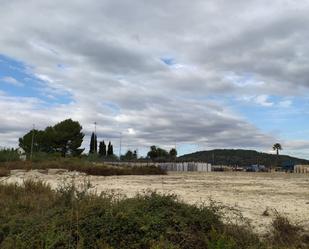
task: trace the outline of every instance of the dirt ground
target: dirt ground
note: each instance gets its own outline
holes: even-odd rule
[[[111,190],[129,196],[133,196],[137,193],[147,190],[155,190],[162,193],[175,193],[185,202],[193,204],[200,204],[203,202],[209,203],[210,199],[228,206],[235,207],[241,211],[245,217],[249,219],[256,231],[262,233],[267,230],[276,209],[278,212],[287,216],[294,222],[302,225],[309,230],[309,175],[302,174],[270,173],[218,172],[207,173],[201,172],[184,172],[170,173],[165,176],[113,176],[109,177],[97,176],[88,176],[75,172],[59,172],[59,170],[50,170],[48,171],[33,171],[29,172],[19,171],[12,171],[10,177],[6,179],[0,179],[3,182],[16,182],[20,183],[25,179],[33,178],[45,181],[55,188],[64,181],[69,181],[73,179],[76,183],[84,182],[85,180],[89,180],[97,192]],[[267,208],[269,216],[262,215]]]

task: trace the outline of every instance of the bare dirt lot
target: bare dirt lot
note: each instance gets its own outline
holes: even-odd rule
[[[80,173],[68,172],[60,172],[53,170],[47,171],[33,171],[29,172],[19,171],[13,171],[10,177],[4,180],[0,178],[4,182],[20,182],[26,179],[39,179],[45,181],[55,188],[65,180],[69,181],[72,179],[77,183],[89,180],[99,194],[101,191],[112,190],[127,196],[132,196],[139,192],[146,190],[155,190],[162,193],[175,193],[185,202],[193,204],[199,204],[203,202],[209,202],[210,198],[225,205],[238,208],[246,218],[250,219],[255,230],[262,233],[266,230],[274,214],[273,210],[276,209],[278,212],[287,216],[293,221],[304,226],[309,230],[309,175],[301,174],[271,173],[215,172],[209,173],[189,172],[173,173],[162,176],[112,176],[108,177],[98,176],[86,176]],[[262,215],[266,209],[268,209],[269,216]]]

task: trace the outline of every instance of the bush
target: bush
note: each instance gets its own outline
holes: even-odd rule
[[[97,195],[91,192],[91,185],[88,181],[76,186],[72,183],[65,183],[56,190],[52,190],[49,185],[42,182],[26,181],[22,185],[12,184],[4,185],[0,183],[0,249],[7,249],[12,248],[16,249],[27,248],[35,249],[44,248],[92,249],[96,248],[111,249],[202,249],[266,249],[309,248],[301,229],[288,221],[285,217],[277,215],[273,222],[273,230],[271,236],[268,240],[262,241],[257,235],[253,233],[249,225],[239,225],[223,222],[221,206],[208,205],[196,206],[183,203],[174,195],[161,195],[155,192],[146,192],[132,198],[128,198],[110,193],[104,193]]]
[[[51,161],[60,160],[61,158],[61,153],[55,153],[57,152],[52,153],[40,152],[34,152],[32,156],[32,161],[35,162],[42,162]],[[27,158],[30,158],[30,156],[28,153]]]
[[[5,162],[16,161],[20,160],[19,155],[17,151],[18,150],[12,149],[1,149],[0,152],[0,162]]]
[[[302,227],[298,225],[292,224],[288,218],[281,215],[277,212],[276,213],[274,220],[273,218],[272,224],[271,243],[275,246],[280,246],[284,248],[309,248],[309,241],[305,241],[306,236],[303,236],[303,229]]]
[[[161,248],[174,249],[193,249],[197,248],[224,249],[249,248],[261,248],[259,247],[252,247],[252,243],[243,242],[242,247],[238,246],[237,234],[229,233],[219,214],[211,207],[205,206],[198,207],[180,202],[175,195],[161,195],[154,192],[148,192],[133,198],[119,198],[119,196],[107,193],[103,193],[99,196],[92,194],[89,188],[89,183],[85,183],[83,188],[78,188],[72,184],[65,184],[55,191],[42,182],[26,181],[20,186],[15,184],[7,185],[0,185],[0,248],[33,248],[100,248],[157,249]],[[246,230],[247,235],[252,238],[252,231]]]

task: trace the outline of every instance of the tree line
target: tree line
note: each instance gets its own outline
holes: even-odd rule
[[[82,131],[82,127],[78,121],[74,121],[71,119],[67,119],[58,123],[53,126],[49,126],[42,130],[33,129],[26,133],[23,137],[19,138],[19,145],[27,154],[41,152],[50,153],[59,153],[62,157],[71,156],[80,156],[85,150],[84,148],[80,148],[82,144],[85,135]],[[123,155],[121,155],[119,159],[128,161],[142,159],[150,159],[154,161],[167,160],[175,160],[177,157],[177,152],[175,148],[168,151],[156,146],[151,146],[146,158],[138,158],[137,150],[129,150]],[[102,158],[115,158],[113,144],[109,141],[107,145],[106,145],[104,140],[100,141],[98,146],[97,135],[93,132],[91,135],[88,155],[97,155]]]

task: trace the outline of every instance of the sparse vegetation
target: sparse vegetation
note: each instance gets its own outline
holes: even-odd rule
[[[222,208],[214,205],[193,206],[179,201],[175,195],[161,195],[154,192],[147,192],[132,198],[126,198],[110,193],[95,194],[89,182],[84,182],[78,186],[71,183],[65,183],[56,190],[53,190],[43,182],[26,181],[20,186],[16,184],[0,185],[0,249],[39,248],[95,248],[116,249],[120,248],[179,249],[186,248],[190,249],[199,248],[219,249],[272,248],[308,248],[309,244],[302,237],[298,237],[299,229],[289,225],[284,218],[277,218],[273,223],[273,231],[266,240],[262,240],[251,230],[250,226],[234,223],[224,223],[222,217]],[[300,239],[297,245],[285,240],[277,240],[277,236],[292,236],[293,240]]]
[[[60,159],[56,160],[47,160],[31,162],[32,161],[19,161],[3,163],[2,165],[0,162],[0,169],[4,169],[8,170],[19,169],[29,170],[34,169],[40,169],[44,170],[51,169],[65,169],[69,171],[76,171],[85,173],[89,175],[111,176],[112,175],[153,175],[166,174],[166,172],[160,168],[154,166],[134,167],[120,167],[111,166],[107,164],[95,164],[85,160],[77,159]]]
[[[303,233],[303,229],[300,225],[292,224],[290,220],[286,217],[285,217],[278,213],[276,213],[275,217],[272,222],[272,228],[273,230],[271,234],[271,238],[272,244],[281,246],[285,248],[309,248],[309,243],[305,241],[306,236],[309,236]]]

